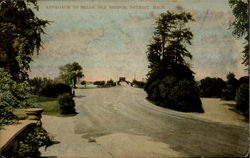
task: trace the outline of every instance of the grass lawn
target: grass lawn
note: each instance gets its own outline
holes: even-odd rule
[[[36,101],[36,105],[40,108],[44,109],[44,110],[43,114],[46,115],[58,116],[63,117],[71,116],[75,116],[77,114],[74,114],[62,115],[61,112],[58,101],[57,102],[57,98],[53,98],[40,96],[34,96],[34,98]]]

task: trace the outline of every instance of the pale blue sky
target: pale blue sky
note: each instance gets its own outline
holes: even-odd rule
[[[65,64],[76,61],[80,63],[83,67],[86,80],[107,80],[111,78],[116,80],[120,76],[126,76],[129,80],[135,76],[140,81],[147,73],[147,61],[145,52],[153,33],[155,24],[154,23],[159,14],[168,10],[176,10],[176,6],[181,6],[184,10],[192,13],[197,21],[190,24],[191,29],[194,35],[193,45],[189,47],[193,54],[192,69],[196,73],[195,77],[198,80],[206,76],[225,77],[229,71],[233,72],[239,77],[246,74],[244,67],[241,63],[241,53],[239,53],[243,48],[242,41],[234,39],[229,29],[229,23],[234,19],[227,1],[228,0],[158,0],[158,2],[149,2],[151,0],[146,0],[147,2],[142,2],[142,0],[126,0],[126,2],[119,2],[103,0],[76,0],[60,1],[39,1],[40,11],[36,14],[40,17],[53,21],[46,29],[47,34],[43,36],[44,42],[44,47],[31,65],[30,77],[39,76],[56,77],[58,74],[58,67]],[[81,6],[91,6],[97,7],[97,5],[110,6],[126,6],[128,9],[82,9]],[[129,9],[132,5],[149,6],[151,9]],[[70,6],[70,9],[59,9],[47,8],[57,6]],[[153,9],[154,5],[164,6],[166,9]],[[72,8],[74,6],[79,8]]]

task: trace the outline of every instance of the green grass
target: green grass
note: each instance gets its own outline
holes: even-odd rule
[[[63,115],[62,116],[61,112],[59,104],[57,100],[57,98],[53,98],[40,96],[33,96],[33,97],[36,101],[36,105],[40,108],[44,109],[44,110],[43,114],[45,115],[49,115],[63,117],[74,116],[77,114]]]
[[[36,96],[38,95],[34,96],[33,95],[33,99],[34,99],[38,102],[42,102],[55,101],[58,99],[56,98],[47,97],[41,96]]]

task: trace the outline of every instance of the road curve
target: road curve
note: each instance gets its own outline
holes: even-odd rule
[[[79,150],[78,157],[83,153],[73,144],[81,144],[84,149],[92,152],[92,157],[126,157],[126,153],[136,153],[132,156],[137,157],[136,152],[142,157],[164,157],[168,156],[179,157],[192,157],[196,156],[215,157],[226,156],[224,157],[239,156],[245,156],[248,150],[248,131],[247,127],[234,126],[197,118],[185,113],[178,112],[153,105],[145,99],[146,93],[141,89],[131,87],[121,86],[122,87],[83,89],[76,89],[76,95],[75,99],[76,105],[76,110],[79,114],[74,117],[68,118],[60,118],[44,116],[43,124],[48,131],[57,136],[57,139],[66,140],[62,137],[71,137],[71,141],[62,141],[60,145],[49,147],[47,152],[43,151],[44,156],[55,152],[59,153],[67,148],[71,148],[72,151]],[[86,142],[91,136],[97,139],[97,145],[102,146],[102,150],[94,150],[93,144]],[[135,147],[129,147],[129,143],[139,148],[134,150]],[[64,120],[64,124],[59,125],[61,120]],[[141,153],[149,151],[151,152],[144,155]],[[118,143],[117,138],[120,142],[124,141],[124,144]],[[93,154],[94,152],[99,153],[100,156]],[[55,124],[59,126],[52,125],[51,120]],[[63,132],[64,129],[64,134],[58,134]],[[83,141],[78,140],[83,138]]]

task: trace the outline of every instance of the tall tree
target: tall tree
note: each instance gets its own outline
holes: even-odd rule
[[[85,76],[84,75],[82,71],[82,68],[80,64],[76,62],[71,63],[73,64],[67,64],[63,66],[62,66],[58,69],[60,69],[60,74],[59,79],[63,80],[66,83],[70,85],[75,88],[76,86],[77,81],[81,78]]]
[[[179,13],[173,13],[169,11],[161,14],[159,19],[156,22],[157,26],[156,26],[153,38],[153,42],[150,44],[148,46],[147,56],[149,61],[149,67],[150,71],[148,75],[154,78],[162,78],[169,74],[174,73],[177,75],[178,71],[175,70],[177,69],[181,70],[178,75],[188,77],[192,77],[192,72],[189,68],[189,64],[183,59],[186,57],[190,59],[192,58],[191,52],[186,49],[186,46],[191,44],[191,40],[193,37],[193,35],[189,28],[184,25],[190,21],[195,21],[190,13],[183,12]]]
[[[189,22],[194,20],[191,14],[181,11],[177,13],[167,11],[166,13],[162,13],[157,20],[152,42],[148,46],[147,56],[149,63],[148,69],[149,67],[148,79],[146,84],[144,88],[148,95],[148,99],[159,105],[167,107],[181,111],[189,111],[204,112],[201,103],[199,96],[199,91],[194,80],[193,72],[190,68],[190,65],[187,59],[192,59],[191,51],[188,51],[186,47],[191,44],[191,39],[194,37],[189,27],[184,26]]]
[[[0,67],[3,68],[10,73],[13,79],[17,81],[21,81],[28,78],[28,74],[27,72],[30,68],[29,64],[32,60],[33,55],[35,50],[38,52],[42,44],[41,36],[44,32],[44,29],[49,21],[40,19],[35,15],[31,7],[32,5],[37,11],[38,9],[37,0],[1,0],[0,3],[0,63]]]
[[[249,65],[249,27],[248,9],[249,5],[248,6],[249,2],[248,0],[229,0],[229,4],[232,9],[233,14],[235,17],[235,19],[231,25],[230,25],[233,30],[233,35],[237,38],[242,38],[242,36],[245,40],[245,46],[243,52],[243,62],[241,62],[247,66]]]
[[[227,77],[226,86],[224,90],[223,88],[222,98],[226,100],[234,100],[236,95],[236,91],[239,86],[239,81],[235,78],[235,74],[231,72],[230,71],[227,75]]]

